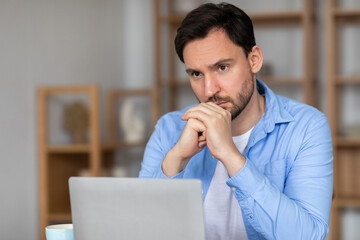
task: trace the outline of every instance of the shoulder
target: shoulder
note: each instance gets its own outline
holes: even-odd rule
[[[320,124],[323,124],[328,125],[328,122],[327,118],[324,113],[323,113],[316,108],[311,106],[291,99],[281,96],[277,96],[279,101],[281,102],[281,104],[285,111],[286,111],[294,118],[294,122],[298,125],[308,126],[312,126],[314,127]]]
[[[326,116],[316,108],[312,106],[302,103],[292,99],[287,98],[282,96],[278,96],[279,100],[282,104],[286,111],[288,111],[295,119],[298,118],[310,118],[308,117],[317,118],[317,117],[322,118]]]
[[[266,96],[266,105],[267,117],[273,119],[275,123],[291,123],[297,122],[301,119],[301,122],[306,121],[315,121],[319,119],[326,119],[326,116],[317,109],[313,107],[308,105],[286,97],[275,94],[266,84],[257,79],[257,88],[260,94]]]
[[[175,134],[175,136],[177,132],[182,132],[184,127],[185,127],[186,121],[181,120],[182,115],[186,112],[186,110],[194,106],[195,105],[192,105],[180,110],[167,113],[161,117],[158,121],[156,125],[156,130],[158,130],[171,134]]]

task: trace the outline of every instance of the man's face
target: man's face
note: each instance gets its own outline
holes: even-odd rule
[[[245,109],[254,93],[254,88],[255,76],[252,72],[250,62],[246,56],[242,48],[236,45],[230,40],[225,32],[221,30],[212,30],[205,38],[193,40],[186,44],[183,53],[186,70],[188,74],[193,91],[200,102],[207,102],[211,101],[217,104],[224,109],[230,111],[233,120]]]

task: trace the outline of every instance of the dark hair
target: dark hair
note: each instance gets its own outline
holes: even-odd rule
[[[210,31],[214,29],[224,30],[232,42],[243,48],[246,56],[252,51],[252,47],[256,45],[252,22],[249,16],[245,12],[231,4],[225,3],[214,4],[212,3],[206,3],[191,11],[182,22],[180,27],[177,30],[177,34],[175,38],[175,48],[178,56],[182,62],[184,62],[183,55],[183,50],[186,44],[190,41],[201,38],[205,38]]]

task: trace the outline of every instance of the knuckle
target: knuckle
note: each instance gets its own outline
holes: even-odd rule
[[[226,119],[228,115],[227,116],[228,111],[223,111],[219,114],[221,118],[222,119]]]
[[[231,115],[230,111],[225,111],[224,114],[225,112],[225,117],[230,117]]]
[[[190,118],[188,121],[189,124],[193,124],[197,121],[194,119]]]

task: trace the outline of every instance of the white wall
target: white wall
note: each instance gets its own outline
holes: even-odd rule
[[[34,137],[32,133],[34,119],[33,121],[34,114],[30,111],[35,107],[30,104],[32,95],[29,91],[31,84],[27,78],[27,64],[28,60],[24,55],[28,50],[26,43],[26,28],[25,24],[28,20],[26,14],[26,7],[18,3],[0,2],[0,79],[0,110],[1,114],[0,123],[1,134],[0,141],[1,156],[0,163],[0,188],[1,192],[0,203],[0,239],[19,239],[23,236],[24,240],[28,236],[36,236],[35,229],[36,223],[36,170],[33,145]],[[24,231],[17,230],[16,225],[18,224],[23,225]]]
[[[152,1],[136,0],[135,1],[127,0],[124,3],[124,9],[126,9],[123,16],[124,22],[123,35],[124,41],[123,56],[124,66],[123,73],[124,85],[129,88],[144,87],[151,87],[154,83],[154,62],[153,64],[154,56],[154,39],[153,10]]]
[[[38,239],[37,172],[36,131],[36,88],[40,85],[46,85],[98,83],[102,87],[103,92],[112,87],[136,87],[145,81],[149,82],[153,81],[151,56],[152,36],[152,10],[150,1],[128,0],[0,0],[0,148],[1,152],[0,165],[0,239],[26,239],[30,240]]]

